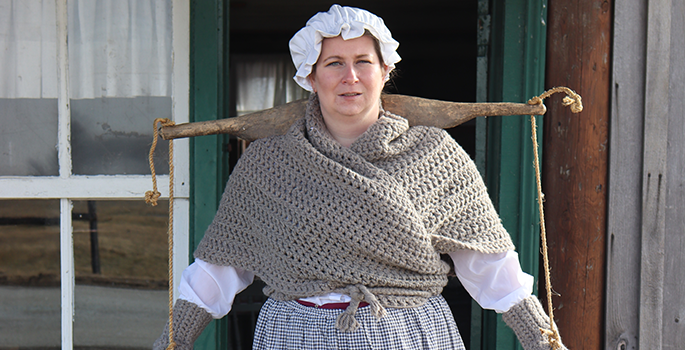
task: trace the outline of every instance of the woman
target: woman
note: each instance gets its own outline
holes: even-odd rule
[[[289,43],[297,70],[296,82],[312,93],[304,117],[293,125],[286,135],[256,141],[248,148],[230,178],[218,212],[195,253],[196,262],[184,271],[179,298],[174,308],[174,330],[177,347],[189,349],[208,322],[229,313],[234,296],[249,285],[257,274],[266,284],[264,291],[269,298],[261,310],[254,339],[254,349],[463,349],[463,344],[449,308],[441,295],[450,267],[439,255],[450,254],[460,281],[482,307],[497,310],[514,330],[526,349],[549,349],[549,343],[539,330],[550,328],[538,299],[531,295],[533,278],[521,271],[511,239],[502,226],[472,161],[444,130],[427,127],[409,127],[406,120],[381,109],[380,93],[399,57],[395,51],[398,46],[381,19],[364,10],[334,5],[328,12],[314,15]],[[167,346],[167,329],[154,346],[158,350]]]

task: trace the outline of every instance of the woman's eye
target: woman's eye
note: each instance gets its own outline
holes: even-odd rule
[[[338,66],[342,63],[335,61],[333,62],[331,62],[326,65],[327,66]]]

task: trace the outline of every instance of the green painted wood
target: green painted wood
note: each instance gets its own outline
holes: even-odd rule
[[[530,124],[528,117],[489,117],[487,121],[485,180],[494,203],[517,248],[523,270],[538,278],[539,244],[539,216],[537,212],[536,194]],[[525,102],[531,97],[542,93],[544,89],[544,74],[546,27],[546,0],[497,0],[492,2],[491,14],[492,21],[488,77],[488,95],[490,101]],[[500,316],[491,311],[482,314],[482,349],[522,349],[512,331],[505,325]],[[542,140],[542,118],[537,118],[538,128],[538,139]]]
[[[225,88],[228,51],[225,47],[227,40],[226,22],[227,0],[192,0],[190,6],[190,122],[220,119],[226,115],[227,92]],[[190,138],[190,231],[189,235],[190,261],[194,260],[192,255],[217,211],[225,180],[222,146],[224,136],[214,135]],[[195,348],[204,350],[227,349],[227,319],[212,321],[195,344]]]
[[[490,0],[477,0],[478,21],[477,42],[476,73],[476,102],[488,102],[488,69],[491,26]],[[475,122],[476,124],[475,146],[476,150],[475,161],[478,170],[483,177],[486,178],[487,140],[487,119],[483,118],[476,118]],[[469,337],[470,341],[470,349],[483,349],[483,310],[474,299],[471,304],[471,324]]]

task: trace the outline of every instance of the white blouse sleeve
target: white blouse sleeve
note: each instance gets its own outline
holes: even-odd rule
[[[252,272],[228,266],[222,266],[214,265],[197,259],[193,263],[184,270],[179,286],[179,298],[193,303],[204,309],[216,319],[223,318],[231,309],[235,296],[246,288],[253,282],[254,276]]]
[[[461,250],[449,254],[453,260],[456,274],[464,287],[482,308],[494,310],[498,313],[504,313],[524,299],[532,294],[534,279],[531,275],[524,273],[521,269],[517,254],[514,250],[495,254],[487,254],[469,250]]]

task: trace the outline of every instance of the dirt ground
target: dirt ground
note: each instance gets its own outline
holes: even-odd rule
[[[152,289],[164,289],[168,286],[167,257],[168,252],[166,231],[168,203],[164,201],[155,207],[148,206],[142,199],[137,201],[96,201],[96,208],[101,274],[93,274],[91,264],[89,221],[79,220],[80,214],[88,214],[87,201],[74,201],[73,237],[76,278],[77,284],[113,285]],[[60,266],[59,200],[2,200],[0,204],[0,221],[4,220],[4,224],[0,224],[0,285],[49,286],[59,286]],[[19,224],[7,224],[10,219],[14,220],[22,217],[23,222]]]

